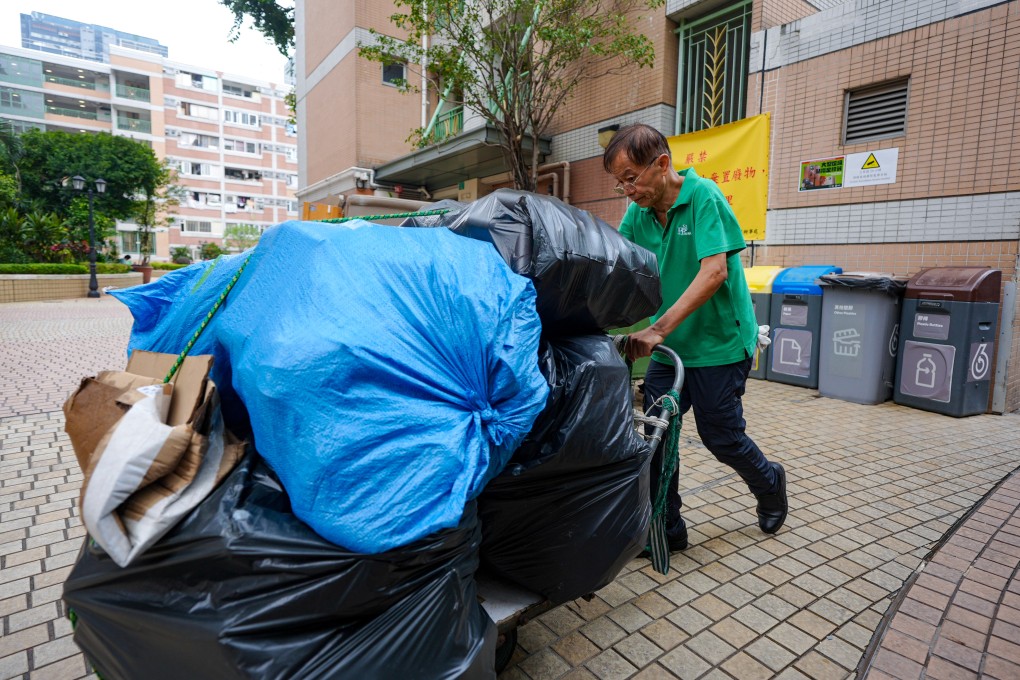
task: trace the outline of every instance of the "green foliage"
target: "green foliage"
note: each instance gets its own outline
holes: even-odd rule
[[[173,263],[184,265],[191,264],[192,262],[191,253],[189,248],[185,246],[178,246],[170,249],[170,253],[171,259]]]
[[[18,182],[15,176],[0,171],[0,209],[16,206],[19,196]]]
[[[209,242],[202,243],[200,251],[200,257],[204,260],[214,259],[226,253],[217,244]]]
[[[157,270],[161,270],[170,271],[180,269],[188,266],[188,264],[168,262],[153,262],[149,264],[153,269]]]
[[[16,264],[2,263],[0,267],[0,274],[69,275],[89,274],[88,264],[48,264],[44,263]],[[132,270],[129,265],[109,263],[97,263],[96,268],[98,274],[117,274],[128,273]]]
[[[23,148],[20,164],[23,202],[34,202],[43,211],[66,215],[73,199],[82,195],[73,189],[70,178],[78,174],[90,182],[102,177],[107,183],[106,193],[94,195],[95,215],[128,220],[136,209],[136,195],[155,194],[166,177],[164,166],[149,147],[134,140],[105,133],[93,134],[75,134],[59,131],[29,130],[20,136]]]
[[[224,233],[224,239],[225,243],[228,248],[234,248],[243,251],[257,244],[262,232],[257,226],[249,224],[233,224],[226,227]]]
[[[430,90],[442,93],[449,105],[461,105],[482,115],[501,135],[501,146],[516,189],[535,190],[540,139],[549,128],[557,111],[582,83],[612,74],[626,74],[655,63],[654,42],[640,31],[642,12],[663,5],[661,0],[393,0],[400,11],[389,18],[406,39],[402,40],[372,30],[373,45],[359,44],[360,56],[385,64],[399,58],[410,65],[427,63]],[[433,143],[432,130],[420,129],[415,134],[425,144]],[[524,139],[531,139],[531,153],[525,156]],[[418,89],[404,83],[405,92]]]
[[[269,42],[273,43],[283,56],[288,56],[294,49],[294,8],[281,5],[274,0],[220,0],[220,4],[228,8],[234,15],[234,22],[229,38],[231,42],[238,40],[245,19],[251,19],[254,29],[260,32]]]

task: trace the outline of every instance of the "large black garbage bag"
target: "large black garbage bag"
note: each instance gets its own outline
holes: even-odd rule
[[[612,464],[546,476],[542,474],[543,466],[521,471],[512,467],[489,482],[479,499],[479,513],[483,529],[482,562],[489,571],[540,594],[554,604],[560,604],[591,593],[611,583],[627,563],[639,555],[646,544],[651,511],[649,496],[649,456],[647,450],[636,456]]]
[[[637,556],[645,545],[650,512],[648,470],[650,448],[634,427],[630,373],[608,335],[545,338],[540,348],[540,367],[551,389],[545,408],[502,474],[490,481],[478,500],[483,532],[482,559],[488,569],[560,604],[597,590],[612,581],[627,562]]]
[[[632,406],[633,396],[630,371],[608,335],[545,337],[539,346],[539,367],[550,388],[546,403],[527,436],[511,456],[510,466],[517,465],[527,468],[542,465],[544,475],[604,465],[634,457],[648,446],[635,430]]]
[[[292,514],[287,496],[271,470],[257,457],[249,454],[226,480],[170,533],[127,568],[119,568],[96,546],[88,541],[64,586],[64,600],[76,621],[74,640],[106,680],[124,679],[339,678],[494,678],[495,628],[477,602],[474,578],[480,534],[474,503],[468,505],[460,526],[436,533],[404,547],[373,555],[355,554],[322,539]]]
[[[537,292],[537,306],[545,334],[582,334],[629,326],[654,314],[662,303],[656,256],[652,252],[623,239],[612,226],[588,213],[549,196],[506,189],[501,189],[449,214],[439,221],[462,235],[492,243],[513,271],[532,279]]]

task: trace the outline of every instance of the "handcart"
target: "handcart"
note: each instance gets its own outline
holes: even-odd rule
[[[509,664],[517,645],[517,628],[541,614],[555,607],[542,596],[488,573],[482,567],[476,576],[479,598],[483,607],[497,626],[498,634],[494,668],[498,674]],[[678,404],[666,402],[670,394],[679,394],[684,378],[684,370],[681,360],[674,350],[660,344],[655,347],[655,351],[664,354],[675,364],[676,374],[672,388],[643,414],[635,410],[635,424],[638,431],[648,442],[653,453],[662,445],[672,417],[678,413]],[[668,572],[669,551],[662,531],[661,504],[658,497],[655,504],[649,538],[653,567],[662,573]],[[672,476],[672,467],[677,464],[676,460],[663,455],[663,472],[659,477],[663,488]],[[618,335],[613,338],[618,348],[623,348],[628,336]],[[657,531],[661,532],[661,541],[656,541],[651,535]]]

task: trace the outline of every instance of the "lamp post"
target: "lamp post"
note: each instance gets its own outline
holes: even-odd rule
[[[90,185],[87,190],[89,209],[89,270],[90,276],[88,298],[99,298],[98,284],[96,272],[96,258],[93,205],[93,190]],[[72,177],[73,188],[77,191],[85,190],[86,180],[79,175]],[[94,181],[96,193],[104,194],[107,182],[100,178]]]

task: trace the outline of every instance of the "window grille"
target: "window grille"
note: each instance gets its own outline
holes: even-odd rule
[[[718,11],[699,19],[683,23],[679,31],[681,35],[678,80],[678,130],[680,134],[697,131],[745,118],[749,43],[752,2],[743,2],[736,6]]]

